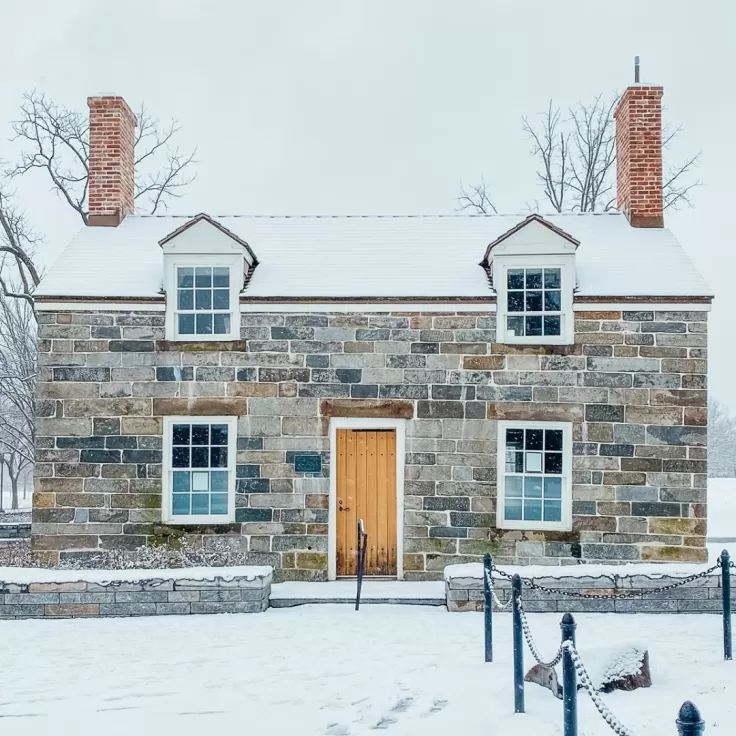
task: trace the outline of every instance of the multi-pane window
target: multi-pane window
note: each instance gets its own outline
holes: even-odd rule
[[[511,423],[500,426],[500,444],[502,467],[499,468],[502,506],[500,517],[507,526],[524,527],[547,526],[558,527],[566,523],[569,499],[569,447],[569,429],[560,425],[545,426],[544,424],[526,426]]]
[[[235,425],[231,419],[188,419],[183,417],[167,419],[167,433],[166,454],[167,488],[165,518],[171,521],[188,521],[194,518],[227,521],[232,512],[231,491],[233,487],[233,448],[236,441]]]
[[[198,266],[196,267],[178,267],[176,271],[177,295],[177,305],[176,322],[178,335],[229,335],[231,328],[230,278],[230,268],[226,266],[222,267]]]
[[[507,293],[506,334],[510,337],[529,337],[560,336],[562,311],[561,268],[509,268],[506,273],[507,281]]]

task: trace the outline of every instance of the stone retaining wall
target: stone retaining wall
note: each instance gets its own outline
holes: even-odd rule
[[[712,574],[668,591],[657,593],[657,589],[676,582],[683,577],[663,575],[610,575],[583,577],[535,577],[534,582],[547,588],[554,588],[594,595],[628,595],[635,592],[645,593],[644,597],[630,598],[604,599],[573,597],[558,593],[548,593],[523,587],[524,609],[528,612],[606,612],[629,613],[721,613],[722,607],[721,579],[719,574]],[[475,577],[447,577],[445,583],[448,612],[483,611],[483,590],[482,579]],[[504,603],[510,599],[511,593],[510,581],[494,576],[494,588],[499,599]],[[736,590],[731,598],[736,601]]]
[[[270,572],[265,574],[218,577],[211,579],[162,578],[148,577],[138,580],[98,582],[85,581],[14,583],[0,582],[0,619],[57,618],[205,614],[218,613],[253,613],[265,611],[269,604],[272,576]]]
[[[31,534],[31,522],[25,523],[0,523],[0,541],[7,539],[13,539],[30,538]]]

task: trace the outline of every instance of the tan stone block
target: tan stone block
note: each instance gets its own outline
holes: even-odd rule
[[[619,311],[597,311],[575,310],[575,316],[577,319],[600,320],[620,320],[623,314]]]
[[[180,341],[156,340],[155,347],[157,352],[228,352],[246,352],[246,347],[246,340],[220,341],[186,342]]]
[[[143,398],[123,398],[107,399],[71,399],[64,402],[64,417],[108,417],[127,416],[151,416],[151,400]]]
[[[233,397],[240,397],[244,398],[253,397],[276,397],[278,394],[278,383],[236,382],[227,384],[227,395]]]
[[[33,497],[33,508],[52,508],[56,506],[56,497],[55,493],[34,492]],[[47,479],[38,479],[39,482]]]
[[[466,370],[503,370],[505,366],[505,357],[502,355],[496,355],[480,356],[472,355],[463,357],[463,368]]]
[[[36,492],[61,493],[74,493],[81,492],[83,488],[83,479],[79,478],[36,478],[35,483]]]
[[[49,617],[60,617],[73,618],[80,617],[99,616],[99,604],[49,604],[45,606],[45,615]]]
[[[669,390],[652,389],[650,392],[651,405],[683,406],[688,407],[703,407],[707,405],[707,391],[703,390],[671,389]]]
[[[695,408],[685,408],[684,413],[684,424],[688,425],[707,426],[707,409],[704,407],[699,407]]]
[[[405,554],[403,557],[403,567],[404,571],[423,571],[425,568],[425,556],[421,554]]]
[[[82,581],[76,582],[50,583],[31,583],[29,586],[29,593],[52,593],[83,592],[87,590],[87,583]]]
[[[702,547],[645,546],[641,547],[641,560],[646,561],[687,562],[706,562],[708,558],[708,552],[706,548]]]
[[[161,417],[121,417],[121,434],[126,435],[148,435],[159,436],[163,434],[163,423]]]
[[[319,552],[296,552],[296,558],[295,567],[299,569],[327,570],[327,553]]]
[[[245,398],[224,398],[203,397],[195,398],[153,399],[153,413],[157,416],[243,416],[247,414],[247,404]]]
[[[410,419],[414,417],[414,402],[407,400],[371,399],[325,399],[320,402],[320,412],[323,417],[363,417],[396,418]]]
[[[626,422],[634,424],[676,426],[683,424],[683,410],[678,407],[659,407],[637,406],[628,405],[626,408]]]
[[[505,420],[552,421],[559,421],[582,422],[583,418],[583,404],[563,403],[504,402],[489,402],[487,419]]]
[[[671,534],[694,535],[704,536],[706,531],[706,525],[705,520],[701,519],[679,518],[649,517],[649,532],[655,534]]]

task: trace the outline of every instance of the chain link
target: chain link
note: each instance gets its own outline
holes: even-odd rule
[[[680,587],[694,581],[708,576],[720,567],[718,563],[712,567],[702,572],[683,578],[677,582],[659,587],[655,589],[640,592],[605,594],[585,593],[547,587],[538,584],[532,579],[522,578],[522,583],[529,588],[541,591],[545,593],[554,593],[565,596],[575,598],[614,600],[638,598],[648,594],[663,592]],[[501,570],[494,565],[493,570],[503,577],[511,580],[514,576]]]
[[[531,631],[520,597],[518,600],[518,610],[519,610],[523,633],[528,647],[537,663],[548,668],[553,668],[561,661],[563,654],[563,648],[561,645],[552,661],[546,662],[542,659],[540,654],[533,639]]]
[[[580,656],[571,640],[567,640],[562,645],[561,649],[569,653],[573,662],[578,677],[581,684],[585,689],[590,697],[596,709],[610,728],[619,736],[634,736],[633,732],[623,725],[608,708],[603,701],[595,687],[584,665]]]
[[[485,570],[485,577],[495,605],[499,610],[503,611],[510,610],[513,604],[513,598],[510,598],[506,603],[502,603],[497,596],[493,584],[492,576],[489,570]]]

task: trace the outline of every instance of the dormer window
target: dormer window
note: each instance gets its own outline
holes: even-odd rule
[[[235,340],[240,338],[239,294],[258,262],[247,243],[206,215],[199,215],[159,242],[164,252],[164,286],[167,298],[166,319],[166,339],[177,341]]]
[[[233,318],[232,309],[230,268],[226,266],[177,266],[177,298],[176,329],[179,337],[191,335],[230,335]]]
[[[573,324],[573,293],[575,282],[574,255],[578,242],[539,216],[533,215],[489,245],[483,265],[489,270],[497,296],[497,338],[498,343],[545,344],[570,344],[574,341]]]
[[[519,337],[561,336],[562,305],[561,300],[561,268],[508,268],[507,273],[507,305],[506,328],[507,336]]]

